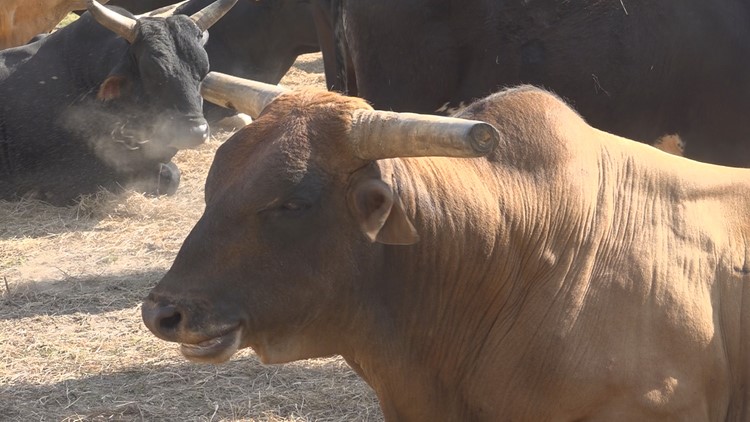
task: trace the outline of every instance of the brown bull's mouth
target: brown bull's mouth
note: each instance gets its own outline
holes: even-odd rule
[[[239,327],[227,333],[201,342],[192,344],[186,343],[180,343],[180,350],[184,357],[192,361],[206,363],[219,363],[227,361],[239,348],[241,340],[241,335],[242,331]]]

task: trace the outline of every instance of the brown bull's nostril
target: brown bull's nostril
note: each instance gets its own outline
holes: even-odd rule
[[[180,313],[173,307],[169,307],[169,309],[165,309],[165,314],[158,321],[160,329],[167,331],[173,331],[177,329],[182,318]]]
[[[178,341],[176,339],[182,319],[182,314],[176,306],[172,305],[163,305],[151,302],[151,303],[146,302],[142,308],[142,317],[145,324],[156,336],[169,341]]]

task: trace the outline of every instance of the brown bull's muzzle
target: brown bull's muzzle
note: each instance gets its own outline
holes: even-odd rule
[[[368,160],[402,157],[441,156],[456,157],[476,157],[485,156],[495,149],[499,142],[500,134],[493,126],[485,122],[448,117],[361,109],[354,112],[352,116],[350,135],[353,155],[361,159]],[[256,119],[275,98],[289,91],[277,86],[244,79],[211,71],[202,82],[201,93],[205,99],[213,103],[245,113]]]
[[[188,303],[179,304],[174,301],[167,300],[150,295],[142,304],[142,318],[144,323],[155,336],[163,340],[179,343],[181,352],[187,359],[198,362],[211,363],[218,363],[226,361],[240,348],[242,340],[242,328],[240,322],[234,323],[210,324],[200,318],[210,313],[198,306]]]

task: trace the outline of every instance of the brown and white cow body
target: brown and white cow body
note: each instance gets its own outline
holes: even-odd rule
[[[51,31],[69,12],[76,10],[85,10],[87,6],[87,0],[1,0],[0,5],[0,50],[24,44],[40,33]],[[104,4],[107,0],[98,2]]]
[[[374,388],[386,420],[581,421],[747,420],[749,365],[750,288],[750,171],[693,162],[592,128],[558,98],[536,88],[518,88],[495,94],[468,107],[458,117],[491,123],[500,133],[499,145],[485,158],[422,157],[369,160],[354,157],[352,116],[369,106],[362,101],[329,93],[307,91],[284,94],[268,105],[257,120],[233,136],[218,151],[206,185],[206,209],[177,256],[173,266],[144,302],[143,319],[156,336],[181,343],[184,356],[197,361],[223,361],[239,348],[252,347],[266,364],[339,354]]]

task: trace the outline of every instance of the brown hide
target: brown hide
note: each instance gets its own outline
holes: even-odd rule
[[[543,91],[527,87],[501,92],[471,105],[457,117],[487,121],[502,134],[500,145],[486,158],[399,158],[369,162],[352,158],[348,137],[353,111],[370,108],[361,100],[308,91],[281,95],[253,122],[220,146],[206,183],[206,211],[185,241],[173,265],[142,305],[144,322],[158,337],[178,343],[187,358],[199,361],[224,361],[241,347],[252,347],[264,363],[278,363],[339,353],[376,390],[386,421],[576,421],[745,420],[749,315],[742,306],[747,298],[750,197],[750,171],[698,163],[593,129],[559,99]],[[414,226],[420,241],[404,246],[379,243],[377,231],[406,222]]]
[[[24,44],[38,34],[51,31],[70,11],[86,9],[86,0],[2,0],[0,4],[0,50]],[[107,0],[98,3],[106,4]]]

